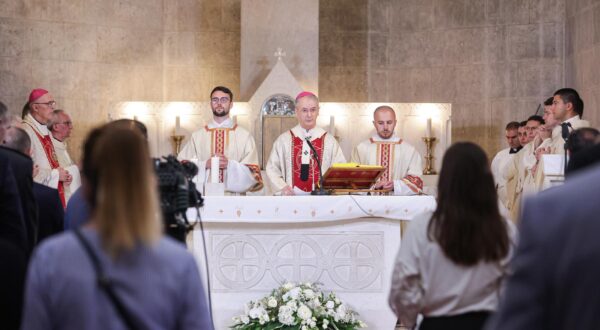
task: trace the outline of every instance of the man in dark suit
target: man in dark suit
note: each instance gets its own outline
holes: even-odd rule
[[[547,190],[526,201],[521,219],[519,245],[512,265],[514,273],[508,280],[505,292],[498,311],[491,319],[485,330],[508,329],[512,330],[553,329],[600,329],[600,205],[598,201],[600,194],[600,166],[595,166],[572,177],[562,186]]]
[[[39,214],[36,229],[36,245],[43,239],[51,235],[61,232],[64,226],[64,210],[59,195],[58,190],[33,182],[33,190],[34,198],[37,203],[37,214]],[[25,156],[31,152],[31,141],[28,135],[23,129],[16,127],[10,127],[5,134],[4,146],[14,152]]]

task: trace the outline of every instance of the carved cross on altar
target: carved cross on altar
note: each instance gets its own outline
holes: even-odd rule
[[[281,47],[280,48],[279,46],[274,54],[275,58],[276,56],[278,60],[281,60],[283,56],[284,58],[286,55],[286,54]]]

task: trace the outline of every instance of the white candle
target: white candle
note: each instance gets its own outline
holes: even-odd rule
[[[232,118],[232,122],[235,126],[237,123],[237,115],[233,115]]]
[[[426,135],[426,137],[432,137],[432,120],[431,118],[427,118]]]
[[[138,121],[137,115],[134,115],[133,118],[133,120]]]
[[[333,136],[335,136],[335,118],[332,114],[330,117],[329,130],[330,134]]]
[[[211,158],[211,183],[219,183],[219,157],[215,156]]]
[[[175,135],[179,135],[180,129],[181,129],[180,124],[180,116],[176,116],[175,127]]]

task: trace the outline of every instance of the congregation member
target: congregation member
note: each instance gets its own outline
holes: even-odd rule
[[[600,255],[600,241],[597,236],[600,230],[598,197],[600,193],[600,167],[596,166],[567,180],[564,185],[541,192],[525,201],[519,229],[519,242],[512,264],[512,274],[508,279],[504,294],[497,313],[491,319],[485,330],[533,330],[600,329],[600,315],[598,311],[600,304],[600,269],[598,262]]]
[[[22,233],[13,233],[15,241],[19,243],[26,253],[29,255],[37,242],[38,220],[38,208],[33,190],[33,179],[34,165],[30,156],[8,147],[5,144],[6,137],[11,129],[12,124],[8,114],[6,106],[0,102],[0,112],[2,131],[0,150],[0,154],[3,155],[10,166],[17,186],[17,191],[19,195],[19,200],[18,204],[21,209],[22,224],[24,229]]]
[[[52,235],[59,233],[63,231],[63,225],[64,211],[59,197],[58,190],[33,181],[33,191],[37,205],[37,212],[38,216],[36,236],[36,245],[44,239]],[[28,134],[22,128],[16,127],[10,127],[6,133],[4,141],[4,147],[17,151],[24,155],[29,155],[31,152],[31,141]]]
[[[17,179],[12,169],[13,164],[12,159],[15,155],[8,149],[0,148],[0,270],[0,323],[3,329],[19,329],[20,322],[24,280],[26,271],[28,243]],[[4,141],[6,132],[10,123],[7,107],[0,101],[0,141]]]
[[[522,197],[536,192],[535,181],[532,171],[537,163],[535,152],[534,140],[538,132],[539,127],[545,123],[542,117],[537,115],[532,115],[527,119],[525,128],[527,136],[526,143],[523,147],[507,164],[504,171],[504,179],[506,180],[507,194],[506,208],[508,208],[510,220],[517,221],[521,203]]]
[[[52,137],[52,141],[60,167],[66,169],[72,177],[71,183],[65,184],[65,199],[67,203],[74,192],[79,188],[80,184],[79,168],[77,166],[72,160],[69,154],[66,141],[71,135],[73,128],[73,124],[71,118],[64,110],[57,109],[53,111],[47,126],[51,133]]]
[[[73,195],[65,211],[64,224],[64,229],[67,230],[79,228],[89,220],[90,210],[90,206],[85,198],[83,189],[79,188]],[[123,118],[109,122],[106,126],[108,128],[120,128],[134,130],[141,134],[147,142],[148,134],[147,127],[140,121]],[[91,134],[88,138],[92,138]]]
[[[258,156],[254,139],[248,131],[234,123],[230,117],[230,111],[233,106],[233,94],[229,88],[217,85],[210,94],[210,104],[212,111],[212,120],[203,127],[192,134],[191,138],[183,147],[178,156],[179,160],[188,160],[197,164],[199,172],[194,180],[200,192],[210,179],[212,171],[218,171],[218,182],[224,184],[226,193],[244,193],[250,191],[256,191],[262,189],[262,181],[258,165]],[[219,157],[218,168],[212,168],[211,157]]]
[[[455,143],[446,152],[443,158],[438,185],[437,205],[435,211],[417,216],[410,222],[397,256],[393,273],[389,302],[392,309],[405,327],[414,327],[419,313],[424,317],[419,330],[453,329],[470,330],[481,329],[489,316],[497,307],[503,277],[509,272],[508,265],[516,238],[516,230],[513,224],[500,215],[497,196],[493,178],[485,152],[478,146],[469,142]]]
[[[400,138],[395,133],[395,127],[397,123],[395,111],[390,106],[380,106],[375,109],[373,122],[376,132],[368,139],[356,146],[352,154],[351,161],[359,164],[378,165],[387,168],[378,182],[374,185],[373,189],[392,189],[395,195],[413,195],[421,193],[423,188],[422,173],[422,160],[421,156],[413,146]]]
[[[582,170],[588,168],[596,163],[600,162],[600,141],[599,137],[600,133],[596,128],[584,127],[571,132],[568,145],[569,159],[565,175],[566,178],[572,178],[574,174],[578,173]]]
[[[35,252],[28,270],[22,330],[57,328],[61,329],[213,329],[212,322],[198,268],[193,256],[180,244],[163,235],[156,180],[146,140],[139,132],[126,128],[112,126],[99,128],[91,132],[83,150],[83,191],[91,209],[89,224],[78,230],[69,231],[44,241]]]
[[[65,186],[71,182],[72,176],[67,170],[60,166],[52,140],[50,132],[46,126],[50,120],[56,103],[53,97],[47,90],[41,89],[33,89],[29,96],[28,102],[24,108],[22,116],[24,129],[29,134],[32,144],[32,157],[34,164],[38,165],[39,169],[37,175],[33,178],[37,182],[58,189],[63,207],[66,206],[65,193]]]
[[[308,194],[318,186],[320,175],[325,173],[334,163],[346,163],[345,158],[339,145],[334,137],[321,128],[316,126],[317,119],[319,114],[319,101],[317,96],[311,92],[304,91],[298,94],[295,100],[295,114],[299,124],[281,135],[275,140],[266,168],[266,172],[272,186],[273,192],[278,195],[303,195]],[[307,141],[311,143],[321,163],[321,174],[313,152]]]
[[[518,122],[513,121],[508,123],[505,128],[505,136],[508,147],[498,152],[493,159],[491,165],[492,174],[493,174],[499,199],[504,206],[506,206],[507,194],[506,181],[503,174],[507,165],[512,159],[514,155],[522,149],[518,135],[518,130],[520,126]]]

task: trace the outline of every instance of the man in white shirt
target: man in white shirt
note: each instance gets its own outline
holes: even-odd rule
[[[323,175],[333,163],[342,163],[347,162],[335,138],[321,128],[316,126],[316,122],[319,112],[319,101],[316,95],[310,92],[302,92],[296,98],[295,114],[298,120],[298,125],[278,137],[274,143],[266,168],[266,172],[271,184],[274,193],[280,195],[295,195],[308,194],[318,186],[320,173],[314,154],[307,141],[309,141],[317,152]]]
[[[57,109],[52,112],[49,123],[48,121],[47,128],[51,131],[52,141],[60,167],[65,169],[72,175],[72,180],[69,184],[65,184],[65,199],[67,203],[72,193],[78,189],[80,185],[80,181],[79,170],[76,164],[72,160],[68,152],[66,141],[71,135],[73,124],[71,118],[64,110]]]
[[[38,166],[39,170],[35,176],[34,181],[48,186],[52,188],[58,189],[63,207],[66,206],[65,193],[65,184],[68,185],[72,180],[72,175],[64,168],[60,166],[52,140],[50,132],[46,126],[50,119],[56,103],[53,97],[47,90],[41,89],[34,89],[30,94],[28,102],[24,109],[22,116],[23,120],[23,129],[27,132],[30,137],[32,145],[32,157],[34,164]]]
[[[223,183],[227,193],[242,193],[259,190],[262,188],[255,141],[249,132],[232,121],[229,114],[233,104],[233,94],[229,88],[222,86],[216,86],[210,94],[211,107],[214,119],[202,128],[192,134],[191,138],[183,147],[178,156],[179,160],[188,160],[198,164],[199,172],[195,179],[196,184],[201,191],[211,176],[211,171],[218,171],[218,183]],[[211,157],[219,157],[218,168],[213,168]]]
[[[421,156],[413,146],[399,138],[394,132],[395,127],[397,122],[394,110],[388,106],[381,106],[375,109],[373,122],[376,132],[373,136],[357,145],[353,152],[351,161],[361,164],[376,165],[384,166],[386,170],[378,182],[374,185],[373,189],[393,189],[394,194],[399,195],[414,195],[422,192],[423,187],[423,183],[421,178],[423,169]]]
[[[512,159],[514,155],[522,149],[518,137],[519,123],[514,121],[507,124],[505,130],[505,135],[508,147],[498,152],[492,161],[491,165],[492,173],[494,177],[498,194],[498,197],[502,203],[506,206],[507,193],[506,186],[506,181],[503,174],[507,165]]]

